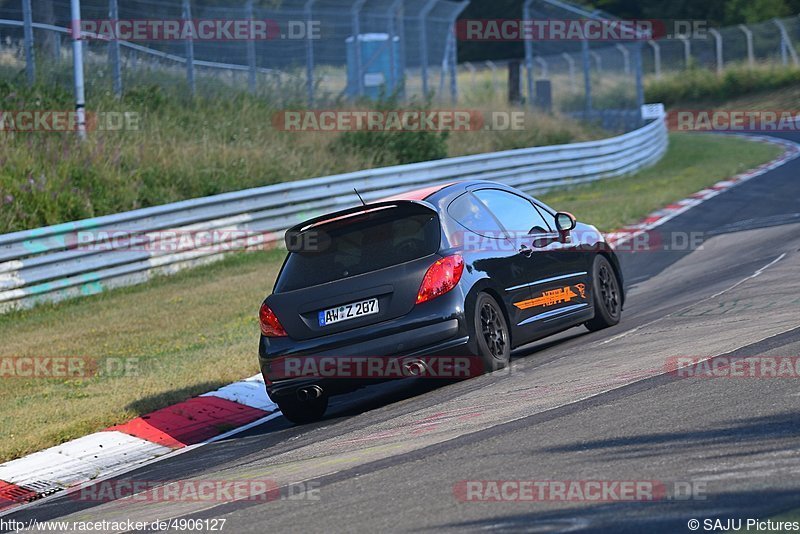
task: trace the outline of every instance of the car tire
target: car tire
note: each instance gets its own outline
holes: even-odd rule
[[[508,364],[510,359],[511,345],[510,335],[505,316],[496,300],[489,294],[482,292],[477,297],[474,310],[473,325],[478,355],[483,366],[483,372],[490,372],[505,368]]]
[[[618,324],[621,317],[621,294],[618,277],[609,261],[603,255],[598,255],[594,258],[593,265],[592,283],[595,317],[584,324],[591,331],[597,331]]]
[[[328,406],[328,396],[324,394],[316,399],[306,401],[302,401],[293,399],[285,399],[277,401],[277,404],[284,417],[291,422],[297,424],[305,424],[314,422],[322,419]]]

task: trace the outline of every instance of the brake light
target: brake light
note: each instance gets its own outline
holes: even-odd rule
[[[259,315],[261,332],[268,337],[285,337],[287,334],[274,312],[264,303],[260,307]]]
[[[429,267],[425,275],[417,296],[416,303],[419,304],[435,298],[446,293],[455,287],[459,282],[463,272],[464,264],[462,256],[456,254],[438,260]]]

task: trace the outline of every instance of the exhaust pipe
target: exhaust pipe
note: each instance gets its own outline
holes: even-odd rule
[[[415,361],[405,362],[404,367],[408,374],[412,376],[419,376],[423,374],[427,370],[427,366],[425,362],[421,360],[413,360]]]
[[[323,392],[322,388],[316,385],[305,388],[301,388],[297,390],[297,396],[298,400],[303,402],[320,398]]]

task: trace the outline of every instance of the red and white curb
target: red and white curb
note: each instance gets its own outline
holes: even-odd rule
[[[128,422],[0,465],[0,516],[9,513],[21,505],[90,482],[118,475],[171,455],[238,433],[279,415],[276,405],[269,400],[261,374],[177,404],[134,419]]]
[[[280,415],[276,405],[269,400],[261,374],[249,378],[110,428],[0,465],[0,517],[25,504],[89,482],[109,478],[249,429]],[[638,223],[605,235],[610,244],[617,246],[662,224],[697,205],[739,184],[776,168],[800,156],[800,144],[771,137],[747,136],[759,140],[783,146],[786,151],[775,160],[716,184],[653,213]]]
[[[762,175],[800,156],[800,144],[786,140],[772,137],[752,135],[740,135],[746,138],[780,146],[784,148],[784,152],[775,159],[750,170],[719,182],[694,194],[687,198],[669,205],[652,213],[637,223],[626,226],[619,230],[605,234],[606,239],[611,246],[616,248],[657,227],[696,206],[738,185],[751,179]]]

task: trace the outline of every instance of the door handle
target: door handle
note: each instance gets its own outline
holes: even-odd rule
[[[532,257],[533,250],[526,246],[527,245],[521,244],[518,253],[528,258]]]

